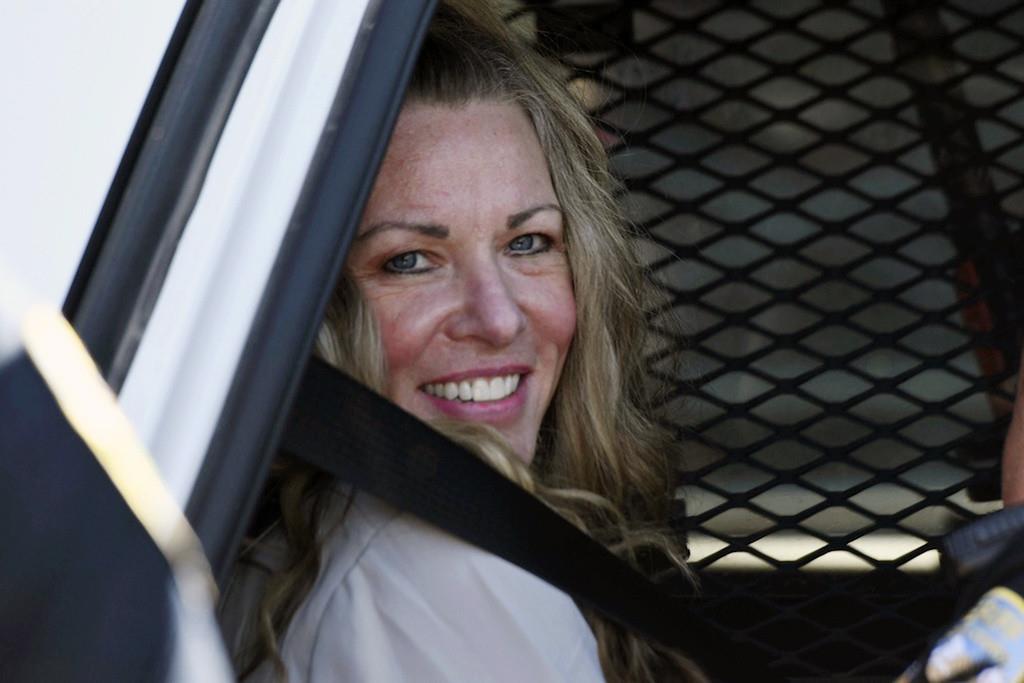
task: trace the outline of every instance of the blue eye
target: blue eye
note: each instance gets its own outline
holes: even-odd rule
[[[509,243],[508,250],[514,254],[520,255],[537,253],[545,251],[550,247],[550,239],[542,235],[534,233],[518,236]]]
[[[398,255],[387,261],[385,265],[385,269],[391,272],[400,273],[412,273],[419,272],[425,269],[422,253],[417,251],[410,251]]]

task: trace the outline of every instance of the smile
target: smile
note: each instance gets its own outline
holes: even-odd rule
[[[519,384],[520,374],[512,374],[488,378],[472,378],[457,382],[431,383],[423,386],[422,390],[432,396],[452,401],[469,402],[489,402],[502,400],[515,392]]]

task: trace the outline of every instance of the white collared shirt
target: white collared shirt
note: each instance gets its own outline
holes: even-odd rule
[[[325,538],[321,571],[311,591],[291,621],[281,648],[290,683],[419,681],[424,682],[563,682],[582,683],[603,681],[595,638],[575,603],[566,594],[516,566],[399,511],[366,494],[357,493],[343,520]],[[234,605],[247,590],[234,584],[228,590],[228,611],[255,611],[255,604]],[[265,663],[245,681],[255,683],[274,680],[273,668]]]

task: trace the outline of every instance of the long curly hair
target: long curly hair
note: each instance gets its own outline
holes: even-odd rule
[[[567,248],[577,307],[577,327],[555,395],[542,425],[533,465],[526,467],[495,430],[479,425],[445,422],[432,425],[469,448],[634,566],[649,566],[652,554],[662,557],[661,565],[689,577],[685,549],[667,526],[672,499],[674,442],[653,418],[643,359],[647,329],[644,313],[646,280],[615,198],[616,185],[593,124],[551,64],[505,22],[498,10],[482,0],[447,0],[442,3],[427,35],[407,95],[407,101],[455,107],[479,100],[515,104],[528,113],[548,162],[551,180],[564,215]],[[277,466],[273,484],[280,507],[280,528],[289,548],[287,565],[269,579],[259,609],[256,630],[238,660],[243,677],[267,659],[284,678],[278,642],[318,575],[325,509],[335,488],[326,476],[294,462]],[[355,285],[343,277],[331,302],[317,341],[318,355],[380,392],[386,371],[377,325]],[[682,655],[653,644],[592,613],[585,614],[597,638],[602,669],[608,681],[705,681],[698,668]]]

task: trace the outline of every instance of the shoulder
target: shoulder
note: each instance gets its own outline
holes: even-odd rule
[[[574,602],[567,595],[519,568],[368,496],[357,494],[345,520],[325,543],[324,570],[303,610],[308,624],[305,637],[310,638],[310,680],[335,677],[343,670],[354,678],[370,680],[400,680],[415,672],[418,680],[505,680],[576,681],[601,680],[594,637]]]

